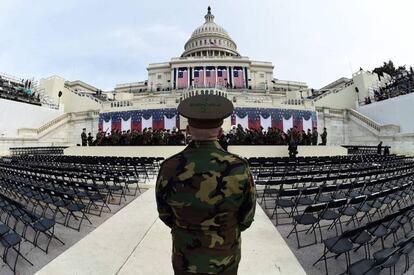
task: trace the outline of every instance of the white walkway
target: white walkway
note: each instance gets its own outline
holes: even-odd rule
[[[128,274],[141,275],[173,275],[171,263],[171,237],[168,228],[158,219],[155,200],[154,189],[151,188],[120,211],[83,239],[55,259],[36,274],[41,275],[70,275],[75,274],[79,275],[88,274],[110,275],[117,274],[124,275]],[[306,274],[293,254],[276,229],[261,208],[258,205],[255,220],[251,228],[242,234],[242,258],[239,269],[239,275],[259,275],[284,274],[295,275]]]

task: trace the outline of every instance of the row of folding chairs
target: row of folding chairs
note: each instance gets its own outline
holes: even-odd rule
[[[165,159],[161,157],[108,157],[86,156],[46,156],[28,156],[17,158],[12,159],[18,162],[26,161],[24,162],[38,163],[59,164],[63,166],[86,167],[92,167],[96,168],[103,167],[117,169],[117,168],[121,169],[124,167],[144,167],[150,170],[159,168],[159,164]]]
[[[156,175],[159,168],[159,165],[163,158],[117,158],[119,157],[109,158],[103,157],[93,161],[85,161],[84,158],[93,160],[95,157],[62,156],[26,156],[24,157],[18,157],[3,159],[0,165],[5,164],[10,164],[19,166],[21,168],[27,167],[28,168],[41,168],[48,169],[52,167],[55,169],[60,169],[61,171],[80,172],[95,170],[106,171],[127,172],[134,173],[138,176],[144,176],[144,179],[152,179]],[[71,163],[68,159],[72,161]]]
[[[335,199],[354,197],[361,195],[368,195],[386,188],[395,188],[398,184],[402,184],[414,177],[414,172],[408,173],[405,172],[401,174],[391,175],[377,179],[357,181],[339,184],[323,185],[300,188],[289,188],[285,189],[283,185],[277,189],[266,189],[269,190],[273,190],[275,195],[273,199],[274,202],[272,206],[273,210],[272,217],[276,216],[276,222],[278,225],[278,209],[290,209],[288,217],[291,217],[291,213],[297,212],[298,207],[310,205],[316,203],[320,203],[329,202]],[[265,209],[269,209],[265,195],[263,195],[261,201],[264,205]]]
[[[28,163],[20,162],[11,164],[10,163],[4,164],[0,163],[0,167],[6,167],[19,169],[34,173],[47,173],[52,170],[57,173],[85,174],[102,173],[110,173],[127,174],[132,175],[138,179],[142,182],[146,181],[148,179],[153,178],[156,172],[154,167],[148,168],[145,166],[132,166],[128,167],[110,166],[98,166],[94,167],[86,166],[79,166],[59,165],[59,163]]]
[[[54,219],[31,211],[20,203],[7,197],[0,193],[0,242],[3,247],[3,260],[15,273],[17,263],[19,256],[31,265],[34,265],[20,252],[21,244],[23,240],[30,243],[34,246],[47,253],[52,239],[59,241],[64,246],[64,242],[57,237],[54,232],[56,223]],[[15,250],[15,256],[14,263],[10,263],[8,256],[10,250]],[[46,238],[46,242],[41,245],[40,241],[41,234]],[[30,236],[29,231],[33,231],[33,236],[31,239]]]
[[[5,173],[13,177],[13,175],[18,175],[25,178],[26,180],[34,182],[54,180],[65,181],[65,184],[74,184],[92,186],[101,189],[106,190],[112,199],[117,194],[124,199],[127,194],[135,196],[137,191],[141,192],[139,185],[140,181],[134,174],[128,173],[121,173],[104,171],[100,172],[94,171],[90,173],[75,173],[60,171],[53,171],[47,170],[43,171],[39,171],[35,169],[31,169],[21,170],[21,168],[10,168],[5,170],[0,167],[0,175]],[[131,186],[135,186],[133,194],[130,188]]]
[[[382,269],[390,268],[390,274],[393,269],[395,275],[395,267],[401,255],[405,255],[405,264],[404,273],[409,269],[409,255],[414,247],[414,232],[413,228],[414,210],[414,203],[397,211],[379,219],[346,231],[338,236],[333,237],[323,240],[324,250],[322,256],[312,265],[315,265],[323,260],[326,274],[328,274],[328,259],[333,258],[337,258],[344,255],[346,264],[346,269],[348,274],[360,275],[365,274],[379,274]],[[357,252],[362,246],[365,252],[363,258],[352,263],[351,252]],[[379,240],[381,240],[381,247],[371,255],[371,247]],[[390,236],[393,236],[393,242],[391,246],[384,245],[384,240]],[[399,238],[397,233],[402,233],[403,237]]]
[[[91,224],[92,224],[87,215],[87,211],[91,209],[92,205],[97,206],[97,200],[92,199],[92,193],[89,197],[89,203],[87,204],[82,200],[71,194],[66,192],[61,192],[56,189],[52,189],[31,185],[24,183],[9,181],[0,181],[2,191],[7,192],[8,195],[17,199],[21,202],[25,204],[28,208],[32,208],[32,212],[36,212],[39,207],[42,214],[43,215],[50,217],[65,226],[79,231],[81,227],[83,220],[87,220]],[[77,227],[71,225],[70,221],[72,217],[78,223]],[[104,206],[104,200],[99,200],[101,202],[99,214]],[[57,218],[58,213],[61,217],[61,222]]]
[[[349,199],[345,198],[339,199],[326,203],[320,203],[307,206],[304,210],[302,214],[297,213],[293,218],[293,227],[287,237],[294,233],[296,237],[298,248],[316,244],[318,241],[316,234],[316,229],[318,229],[320,236],[320,242],[324,240],[321,228],[321,222],[326,221],[330,223],[326,226],[328,229],[335,228],[336,235],[343,230],[342,224],[346,221],[346,225],[349,225],[352,221],[354,226],[361,225],[365,218],[370,222],[376,216],[383,217],[386,212],[391,212],[396,207],[406,206],[411,202],[414,191],[413,190],[414,183],[412,182],[400,186],[387,189],[373,193],[369,195],[362,195]],[[301,244],[299,232],[304,232],[309,233],[311,230],[314,234],[314,241],[306,245]],[[297,229],[299,226],[306,227],[302,230]],[[337,225],[339,225],[339,231]]]
[[[297,180],[306,179],[310,179],[316,177],[321,178],[325,180],[335,180],[336,177],[351,177],[352,175],[365,174],[374,174],[379,172],[377,171],[389,171],[406,168],[406,169],[414,167],[414,162],[412,163],[398,163],[394,165],[385,165],[381,166],[374,164],[363,167],[335,169],[326,170],[320,169],[316,169],[300,171],[287,171],[277,172],[271,171],[261,172],[254,175],[254,179],[255,178],[259,184],[264,182],[268,180],[273,180],[277,179],[282,180],[291,180],[295,179]]]
[[[310,178],[316,176],[321,176],[327,178],[335,177],[343,175],[350,175],[360,173],[372,172],[374,173],[380,170],[389,170],[402,167],[413,167],[414,163],[400,163],[393,165],[379,166],[375,164],[371,164],[364,167],[349,168],[339,169],[335,168],[335,169],[326,170],[318,169],[293,171],[273,172],[270,171],[258,173],[254,176],[259,181],[263,180],[280,179],[286,179],[295,178],[299,179],[304,177],[305,178]]]
[[[274,202],[274,207],[293,207],[295,208],[300,205],[307,205],[319,202],[327,202],[334,199],[343,198],[349,195],[356,196],[362,192],[366,194],[379,190],[385,185],[389,185],[392,180],[396,181],[409,178],[414,176],[414,172],[407,172],[408,170],[404,169],[402,170],[382,173],[372,174],[366,179],[367,175],[360,175],[352,181],[347,182],[345,181],[340,183],[336,182],[332,184],[325,184],[326,181],[321,181],[319,185],[314,183],[320,182],[316,180],[312,182],[314,184],[298,186],[296,180],[286,181],[271,181],[267,182],[267,186],[262,191],[261,201],[264,205],[265,209],[268,209],[268,201],[270,200]]]
[[[250,166],[254,173],[267,172],[265,171],[276,172],[301,171],[322,170],[328,171],[334,169],[341,169],[363,167],[374,164],[382,166],[387,165],[392,165],[407,162],[413,162],[413,158],[402,156],[385,156],[387,157],[379,156],[381,157],[361,158],[354,158],[354,159],[347,157],[344,159],[339,161],[335,161],[335,157],[319,161],[305,160],[301,161],[296,159],[290,159],[287,161],[281,161],[276,158],[270,158],[259,161],[252,160],[252,158],[249,159]]]

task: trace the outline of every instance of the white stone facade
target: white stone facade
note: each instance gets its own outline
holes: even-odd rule
[[[115,93],[132,92],[136,93],[178,90],[193,87],[199,88],[204,86],[209,88],[218,86],[242,90],[244,89],[285,93],[292,90],[307,89],[306,83],[294,81],[281,81],[274,78],[274,65],[270,62],[258,61],[254,61],[240,55],[236,44],[224,28],[214,22],[214,16],[209,8],[205,19],[205,23],[196,29],[185,45],[183,54],[177,58],[173,58],[168,62],[150,64],[147,69],[148,71],[148,79],[140,82],[121,84],[117,85],[115,89]]]

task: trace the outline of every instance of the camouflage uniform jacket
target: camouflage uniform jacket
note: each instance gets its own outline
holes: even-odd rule
[[[240,232],[248,228],[252,223],[255,211],[256,199],[256,192],[254,184],[247,162],[239,157],[224,151],[216,141],[193,141],[181,152],[163,162],[158,177],[156,187],[156,195],[159,217],[166,225],[170,227],[173,239],[173,254],[172,259],[174,270],[180,272],[210,274],[219,274],[225,271],[237,270],[241,255],[240,251],[241,245]]]

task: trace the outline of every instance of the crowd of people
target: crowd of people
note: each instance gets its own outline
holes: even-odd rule
[[[400,95],[408,94],[414,92],[414,73],[411,68],[410,71],[396,77],[394,77],[392,81],[384,87],[377,89],[373,91],[373,96],[365,98],[365,104],[369,104],[372,103],[372,99],[376,101],[380,101],[399,96]]]
[[[40,105],[40,101],[39,94],[34,93],[32,86],[32,81],[26,79],[26,80],[22,79],[21,81],[11,81],[5,78],[0,75],[0,97],[11,100],[24,102],[33,104]]]
[[[256,129],[244,128],[240,125],[232,127],[228,133],[221,136],[218,140],[224,149],[229,145],[287,145],[291,146],[306,145],[318,145],[318,139],[320,138],[320,145],[326,145],[327,141],[326,127],[320,136],[316,127],[311,131],[309,128],[307,131],[301,130],[296,126],[290,129],[285,133],[281,130],[274,127],[269,127],[266,131],[262,128]],[[87,133],[85,128],[81,135],[82,146],[124,146],[147,145],[183,145],[188,144],[191,140],[191,136],[187,135],[184,131],[175,128],[171,130],[146,128],[142,131],[134,130],[123,131],[115,130],[108,132],[99,131],[94,138],[91,133]]]
[[[307,131],[301,130],[296,126],[290,129],[285,133],[281,129],[273,127],[268,127],[266,130],[262,128],[256,129],[244,128],[240,125],[231,129],[227,135],[228,141],[230,145],[288,145],[293,143],[297,145],[318,145],[318,137],[319,135],[316,127],[311,131],[309,128]],[[321,139],[320,145],[326,145],[326,141],[327,135],[325,128],[323,134],[320,135]]]
[[[148,145],[186,145],[186,137],[184,131],[179,130],[175,128],[171,130],[146,128],[142,131],[134,130],[123,131],[119,130],[114,130],[110,132],[99,131],[94,138],[90,132],[86,135],[86,129],[83,129],[81,136],[82,146],[125,146]]]

